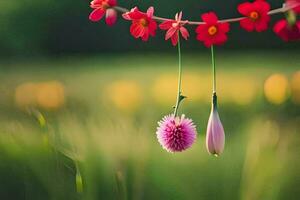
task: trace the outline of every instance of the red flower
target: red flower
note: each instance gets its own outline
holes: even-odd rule
[[[300,12],[300,0],[286,0],[287,5],[290,6],[299,5],[295,7],[293,9],[294,12],[299,14]]]
[[[196,30],[197,36],[197,40],[202,41],[206,47],[210,47],[213,45],[219,45],[224,44],[227,40],[227,32],[229,32],[229,23],[224,23],[218,22],[218,18],[215,13],[211,12],[201,15],[202,19],[205,23],[198,26]]]
[[[280,38],[287,42],[289,41],[293,41],[300,40],[300,21],[296,22],[293,26],[289,25],[287,20],[283,19],[277,22],[274,27],[273,30]]]
[[[181,22],[182,16],[182,12],[178,13],[180,14],[177,13],[175,17],[175,20],[169,20],[165,21],[159,25],[160,29],[164,30],[168,30],[166,33],[165,40],[167,40],[171,38],[171,43],[172,41],[173,46],[176,46],[178,42],[179,36],[179,32],[181,33],[182,37],[186,40],[188,39],[189,35],[189,34],[188,30],[184,27],[183,27],[188,21]]]
[[[150,34],[153,38],[154,37],[156,33],[157,25],[156,21],[154,20],[153,19],[154,8],[152,7],[149,8],[146,13],[141,12],[137,7],[135,7],[129,12],[123,14],[123,18],[127,20],[131,20],[132,22],[132,24],[130,28],[130,33],[136,38],[140,38],[144,41],[148,41]]]
[[[117,0],[93,0],[90,5],[90,7],[94,9],[88,18],[92,21],[96,22],[102,19],[105,14],[106,14],[106,24],[110,26],[114,24],[116,24],[115,23],[117,19],[117,11],[112,8],[117,5]]]
[[[260,0],[256,0],[256,1],[252,3],[247,2],[239,5],[238,8],[239,13],[247,17],[243,19],[240,22],[240,26],[246,30],[250,32],[255,30],[259,32],[265,31],[268,27],[268,24],[270,20],[270,15],[269,17],[268,13],[270,10],[270,6],[267,2]]]

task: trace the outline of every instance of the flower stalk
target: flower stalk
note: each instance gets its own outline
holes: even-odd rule
[[[211,54],[212,64],[213,80],[213,92],[215,95],[216,91],[216,72],[215,57],[214,51],[214,47],[212,44],[211,49]]]
[[[175,118],[178,114],[178,111],[181,101],[185,99],[186,97],[182,95],[182,63],[181,52],[181,48],[180,37],[178,33],[178,45],[177,43],[178,51],[178,65],[179,69],[178,76],[178,83],[177,98],[175,107],[174,112],[174,113]]]
[[[222,154],[224,150],[225,140],[225,134],[223,126],[219,116],[218,109],[217,95],[216,86],[216,68],[215,61],[214,48],[212,44],[211,49],[212,64],[213,78],[213,89],[212,104],[210,116],[208,121],[206,137],[206,143],[207,151],[211,154],[217,157],[221,154]]]

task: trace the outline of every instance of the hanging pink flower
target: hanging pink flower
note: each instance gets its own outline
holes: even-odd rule
[[[300,40],[300,21],[297,22],[293,25],[289,25],[288,21],[286,19],[282,19],[277,22],[274,27],[273,30],[281,39],[287,42],[290,41],[295,41]]]
[[[161,144],[163,148],[169,152],[181,152],[191,147],[197,137],[196,128],[191,119],[189,119],[185,118],[185,114],[180,117],[174,117],[174,115],[167,115],[158,123],[159,125],[156,132],[159,143]]]
[[[167,40],[171,38],[171,43],[172,41],[173,46],[176,46],[178,42],[179,36],[179,32],[185,40],[187,40],[189,36],[189,32],[188,31],[184,26],[188,21],[181,22],[182,18],[182,12],[178,13],[180,14],[177,13],[175,17],[175,20],[169,20],[165,21],[159,25],[160,29],[165,30],[167,30],[165,37],[165,40]]]
[[[140,38],[144,41],[148,41],[149,37],[150,36],[154,37],[156,33],[157,25],[156,21],[153,18],[154,8],[152,7],[148,8],[147,13],[142,12],[136,7],[129,12],[123,14],[123,18],[127,20],[131,20],[132,22],[132,26],[131,24],[130,31],[131,35],[135,37],[136,38]]]
[[[89,18],[91,21],[96,22],[100,20],[106,15],[106,24],[110,26],[111,26],[116,23],[117,17],[117,11],[112,7],[115,7],[117,4],[117,0],[93,0],[90,5],[90,7],[94,9],[90,15]]]
[[[218,156],[223,152],[225,144],[225,135],[224,131],[223,126],[220,119],[217,108],[217,97],[215,93],[213,97],[213,102],[212,109],[208,123],[206,137],[206,146],[209,153],[213,155]]]

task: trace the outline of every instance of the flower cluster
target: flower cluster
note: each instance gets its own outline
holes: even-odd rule
[[[134,38],[139,38],[143,41],[148,41],[150,37],[155,37],[158,27],[162,30],[166,31],[165,40],[171,40],[172,45],[178,47],[179,65],[179,69],[178,88],[176,105],[174,108],[174,113],[166,116],[158,123],[156,134],[158,141],[165,150],[172,153],[185,151],[192,146],[197,137],[197,130],[192,120],[187,118],[183,115],[179,116],[178,111],[180,104],[185,98],[182,94],[182,74],[181,51],[180,38],[187,40],[190,35],[186,25],[197,25],[195,32],[197,35],[196,39],[201,42],[207,47],[211,49],[213,72],[213,96],[211,113],[208,122],[206,134],[206,143],[207,151],[213,155],[218,156],[223,152],[225,143],[225,134],[223,126],[218,113],[217,104],[216,79],[216,70],[214,52],[214,46],[223,44],[227,41],[231,22],[238,22],[242,28],[249,32],[259,32],[266,31],[270,25],[271,14],[283,12],[287,12],[287,18],[279,20],[273,28],[274,32],[285,41],[291,41],[300,40],[300,21],[297,21],[297,16],[300,12],[300,0],[286,0],[287,9],[284,5],[282,9],[270,10],[270,4],[263,0],[255,0],[252,2],[241,3],[237,8],[242,17],[225,20],[219,20],[217,15],[213,12],[205,13],[201,15],[202,22],[194,22],[186,20],[182,20],[183,15],[181,11],[175,15],[175,19],[168,19],[154,16],[154,8],[150,6],[146,12],[141,12],[137,6],[129,11],[123,8],[117,7],[117,0],[93,0],[91,3],[92,12],[89,19],[95,22],[101,20],[105,14],[107,25],[113,25],[117,19],[117,11],[123,12],[122,17],[126,20],[131,21],[130,32]],[[158,20],[161,24],[157,24]]]
[[[199,25],[196,29],[197,38],[196,39],[201,42],[207,47],[211,47],[213,45],[223,45],[228,39],[227,33],[228,34],[230,30],[229,23],[235,22],[239,22],[241,28],[242,28],[249,32],[262,32],[268,30],[270,23],[270,15],[282,12],[288,12],[290,17],[278,21],[274,26],[273,31],[281,38],[285,41],[292,41],[300,39],[300,33],[299,22],[296,15],[300,13],[300,0],[286,0],[286,5],[281,9],[277,9],[274,13],[270,9],[270,4],[263,0],[256,0],[239,4],[237,8],[242,17],[225,20],[219,20],[217,16],[214,12],[205,13],[201,15],[202,22],[194,22],[186,20],[182,20],[182,12],[176,14],[175,19],[168,19],[154,16],[154,8],[150,7],[146,12],[142,12],[136,7],[128,11],[125,9],[117,7],[117,0],[93,0],[90,5],[93,10],[89,17],[91,21],[97,22],[105,16],[106,22],[109,26],[115,24],[117,17],[117,11],[124,12],[122,16],[125,20],[131,21],[130,32],[133,37],[140,38],[144,41],[148,41],[150,36],[155,37],[158,26],[157,21],[162,22],[159,26],[159,28],[166,31],[165,40],[171,40],[172,45],[176,46],[178,42],[178,39],[181,35],[186,41],[189,37],[189,32],[185,26],[188,25]]]

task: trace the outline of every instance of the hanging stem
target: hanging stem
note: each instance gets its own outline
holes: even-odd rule
[[[175,118],[177,116],[180,103],[180,102],[186,97],[182,96],[182,87],[181,89],[182,81],[182,63],[181,54],[181,50],[180,37],[178,32],[178,45],[177,43],[178,51],[178,64],[179,68],[178,81],[178,89],[176,105],[175,107],[174,114]]]
[[[211,52],[212,64],[213,78],[213,93],[216,93],[216,73],[215,58],[214,51],[214,47],[212,44],[211,48]]]

